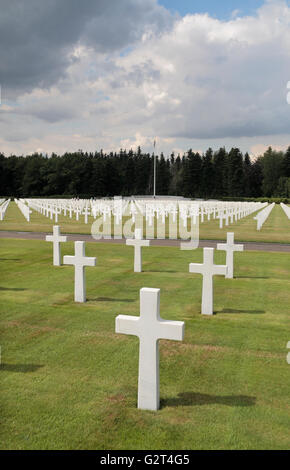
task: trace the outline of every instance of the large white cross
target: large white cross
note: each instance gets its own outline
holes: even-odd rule
[[[213,260],[214,254],[214,248],[209,248],[207,247],[203,249],[203,264],[194,263],[190,263],[189,268],[189,273],[199,273],[203,275],[202,294],[202,300],[201,313],[205,315],[213,315],[213,276],[219,274],[226,275],[227,270],[227,266],[223,265],[215,265]]]
[[[134,316],[120,315],[116,317],[115,326],[116,333],[135,335],[139,337],[139,363],[138,386],[138,408],[142,409],[153,410],[159,409],[159,339],[183,340],[184,336],[184,322],[176,321],[170,321],[160,318],[160,289],[148,288],[142,288],[140,291],[140,317]]]
[[[67,237],[65,236],[61,236],[60,233],[60,228],[58,225],[54,225],[56,226],[53,226],[53,235],[47,235],[46,237],[46,241],[53,242],[53,265],[56,266],[60,266],[61,264],[61,253],[60,244],[61,242],[65,242],[67,241]]]
[[[244,245],[234,244],[234,233],[232,232],[227,232],[227,242],[226,244],[218,243],[217,246],[217,250],[222,250],[226,251],[226,257],[227,273],[225,277],[228,278],[233,278],[234,267],[233,265],[234,255],[234,251],[243,251],[244,249]]]
[[[67,265],[75,265],[75,275],[74,292],[74,296],[75,302],[86,302],[86,290],[85,275],[84,266],[96,266],[96,257],[85,257],[85,241],[75,241],[75,256],[64,256],[63,263]]]
[[[126,245],[130,245],[134,246],[134,272],[142,272],[142,246],[149,246],[150,244],[150,240],[145,240],[141,238],[142,236],[142,230],[140,229],[135,229],[135,238],[133,239],[127,239],[126,241]]]

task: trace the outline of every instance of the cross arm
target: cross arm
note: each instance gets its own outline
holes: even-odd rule
[[[132,245],[132,246],[136,245],[135,240],[136,239],[126,239],[126,245]]]
[[[192,273],[196,273],[203,274],[203,266],[202,264],[194,263],[190,263],[189,266],[189,272]]]
[[[85,260],[85,266],[96,266],[96,257],[86,257]]]
[[[214,265],[214,273],[215,275],[219,274],[222,275],[226,275],[227,273],[227,266],[225,265]]]
[[[142,240],[142,246],[150,246],[150,240],[144,240],[146,239]]]
[[[63,258],[63,264],[66,264],[71,265],[75,264],[75,256],[67,255],[66,254]]]
[[[115,332],[117,333],[134,335],[139,336],[139,324],[140,317],[134,316],[122,315],[118,315],[115,320]]]
[[[185,326],[184,322],[180,321],[168,321],[160,318],[159,331],[159,336],[158,334],[159,339],[164,339],[182,341],[184,338],[184,330]]]
[[[222,243],[218,243],[217,246],[217,250],[227,250],[227,244]]]
[[[244,251],[244,245],[240,244],[236,244],[238,245],[235,245],[235,251]]]
[[[126,245],[139,246],[150,246],[150,240],[140,239],[127,239],[126,241]]]

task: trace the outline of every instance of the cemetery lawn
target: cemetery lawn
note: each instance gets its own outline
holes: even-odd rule
[[[188,273],[189,262],[202,262],[202,250],[182,251],[174,247],[159,247],[143,248],[143,273],[133,273],[133,248],[122,245],[86,243],[86,256],[97,256],[97,266],[86,268],[88,301],[84,305],[73,302],[73,266],[52,267],[52,244],[45,241],[1,239],[0,247],[1,279],[0,323],[1,331],[1,416],[0,449],[250,449],[290,449],[289,425],[290,421],[289,393],[290,387],[290,365],[286,363],[287,343],[290,339],[290,253],[243,252],[235,254],[235,280],[216,275],[214,282],[214,317],[205,317],[200,314],[201,294],[201,275]],[[164,319],[185,321],[185,338],[183,342],[160,340],[160,387],[161,409],[157,412],[137,410],[138,337],[115,334],[115,318],[118,314],[139,315],[139,290],[143,287],[161,288],[161,315]],[[62,244],[62,255],[73,254],[73,243]],[[225,264],[225,252],[215,252],[215,263]]]
[[[290,243],[290,221],[280,206],[276,205],[271,212],[268,218],[260,231],[256,231],[257,223],[253,218],[256,212],[234,223],[219,229],[219,219],[208,221],[206,216],[204,222],[199,224],[200,239],[217,240],[225,240],[227,231],[235,231],[235,241],[243,241],[283,243]],[[33,210],[30,218],[30,222],[27,222],[17,206],[15,202],[10,202],[3,221],[0,221],[0,230],[43,232],[52,232],[52,228],[56,223],[49,218]],[[88,217],[88,224],[84,224],[84,217],[82,214],[79,221],[75,221],[75,216],[71,219],[67,216],[60,215],[58,219],[57,225],[60,225],[62,233],[91,234],[91,226],[94,221],[93,217]],[[166,236],[168,236],[168,220],[166,226]]]

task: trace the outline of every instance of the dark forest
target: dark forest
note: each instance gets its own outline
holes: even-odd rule
[[[120,150],[116,153],[105,153],[101,150],[93,153],[88,153],[81,150],[73,153],[66,153],[61,156],[54,154],[50,156],[37,153],[29,156],[6,156],[0,153],[0,196],[31,197],[36,196],[41,197],[58,196],[77,197],[102,197],[118,195],[126,196],[153,194],[153,176],[154,154],[143,153],[140,147],[135,151]],[[176,195],[195,198],[228,198],[290,197],[290,145],[286,152],[276,151],[269,147],[264,154],[252,161],[247,153],[243,154],[238,148],[232,148],[228,153],[224,148],[214,151],[210,148],[202,155],[191,150],[182,156],[172,154],[166,158],[162,153],[156,157],[156,170],[157,176],[156,195]]]

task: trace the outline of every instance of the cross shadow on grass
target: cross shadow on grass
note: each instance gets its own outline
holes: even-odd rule
[[[229,314],[242,313],[259,314],[263,314],[266,312],[263,310],[259,310],[241,309],[235,309],[225,308],[221,310],[218,312],[214,312],[218,314],[221,313],[231,313]]]
[[[20,259],[5,258],[0,258],[0,261],[20,261]]]
[[[0,285],[0,291],[23,291],[28,289],[25,288],[13,288],[1,287]]]
[[[149,273],[151,272],[162,273],[176,273],[179,271],[169,270],[156,270],[150,269],[152,270],[146,270],[142,271],[145,272]]]
[[[40,368],[45,366],[44,365],[38,364],[9,364],[3,363],[1,364],[0,365],[0,371],[2,370],[10,372],[18,372],[23,373],[34,372]]]
[[[256,397],[254,397],[243,395],[222,396],[205,394],[190,392],[186,392],[182,393],[179,393],[177,398],[169,398],[161,400],[161,408],[168,406],[197,406],[214,404],[218,404],[228,406],[238,406],[242,407],[249,406],[254,406],[256,402]]]
[[[269,279],[269,277],[265,276],[245,276],[239,275],[241,276],[235,276],[236,279]]]
[[[87,301],[100,302],[135,302],[135,299],[123,299],[117,298],[103,297],[99,297],[97,298],[87,298]]]

